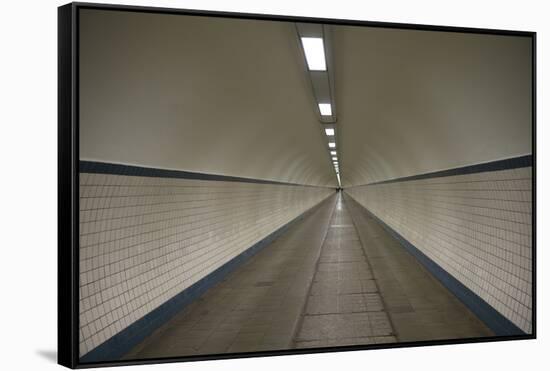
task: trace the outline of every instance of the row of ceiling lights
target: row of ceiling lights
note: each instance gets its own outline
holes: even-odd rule
[[[300,36],[301,41],[307,64],[309,71],[327,72],[326,50],[323,37],[308,37]],[[328,138],[328,147],[338,182],[338,185],[341,186],[339,165],[336,145],[335,128],[324,128],[325,133]],[[333,119],[333,111],[331,103],[327,102],[317,102],[321,118]],[[314,95],[319,96],[318,95],[314,90]],[[324,34],[321,28],[321,34],[324,35]],[[298,28],[299,33],[300,35],[300,28]],[[315,91],[315,83],[313,88]]]

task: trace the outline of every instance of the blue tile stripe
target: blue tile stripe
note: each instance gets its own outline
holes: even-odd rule
[[[527,334],[505,317],[479,296],[472,291],[426,255],[391,227],[367,209],[347,193],[348,198],[352,200],[369,217],[371,217],[380,223],[384,229],[388,232],[434,276],[463,303],[498,336],[523,335]]]
[[[328,197],[267,236],[222,266],[178,294],[126,328],[92,350],[80,358],[80,363],[106,362],[119,359],[141,342],[155,330],[165,323],[208,290],[220,282],[228,275],[265,247],[270,244],[297,222],[312,213],[331,197]]]
[[[317,186],[294,183],[259,179],[230,176],[202,173],[156,168],[110,163],[91,161],[79,160],[79,173],[86,173],[103,174],[148,177],[156,177],[199,180],[237,182],[268,184],[313,187]]]
[[[527,155],[500,160],[484,163],[472,165],[445,170],[421,174],[382,181],[353,186],[348,188],[377,185],[384,184],[417,180],[442,177],[471,174],[492,171],[507,170],[532,166],[533,162],[532,154]]]

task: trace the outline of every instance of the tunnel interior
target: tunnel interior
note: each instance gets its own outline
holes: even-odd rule
[[[523,36],[422,30],[87,9],[80,12],[79,105],[80,195],[79,340],[81,361],[89,361],[211,354],[528,334],[532,332],[532,39]],[[325,58],[319,66],[310,58],[316,47]]]

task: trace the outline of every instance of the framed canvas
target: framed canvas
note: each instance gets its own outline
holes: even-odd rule
[[[58,362],[72,368],[374,349],[526,339],[536,337],[536,251],[535,60],[536,36],[535,32],[468,28],[81,3],[71,3],[58,8],[58,160]]]

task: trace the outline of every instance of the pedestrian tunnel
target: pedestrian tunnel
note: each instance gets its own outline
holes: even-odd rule
[[[79,216],[79,351],[82,362],[249,352],[528,334],[532,333],[532,80],[531,39],[518,36],[353,26],[87,9],[80,13],[79,118],[80,181]]]

